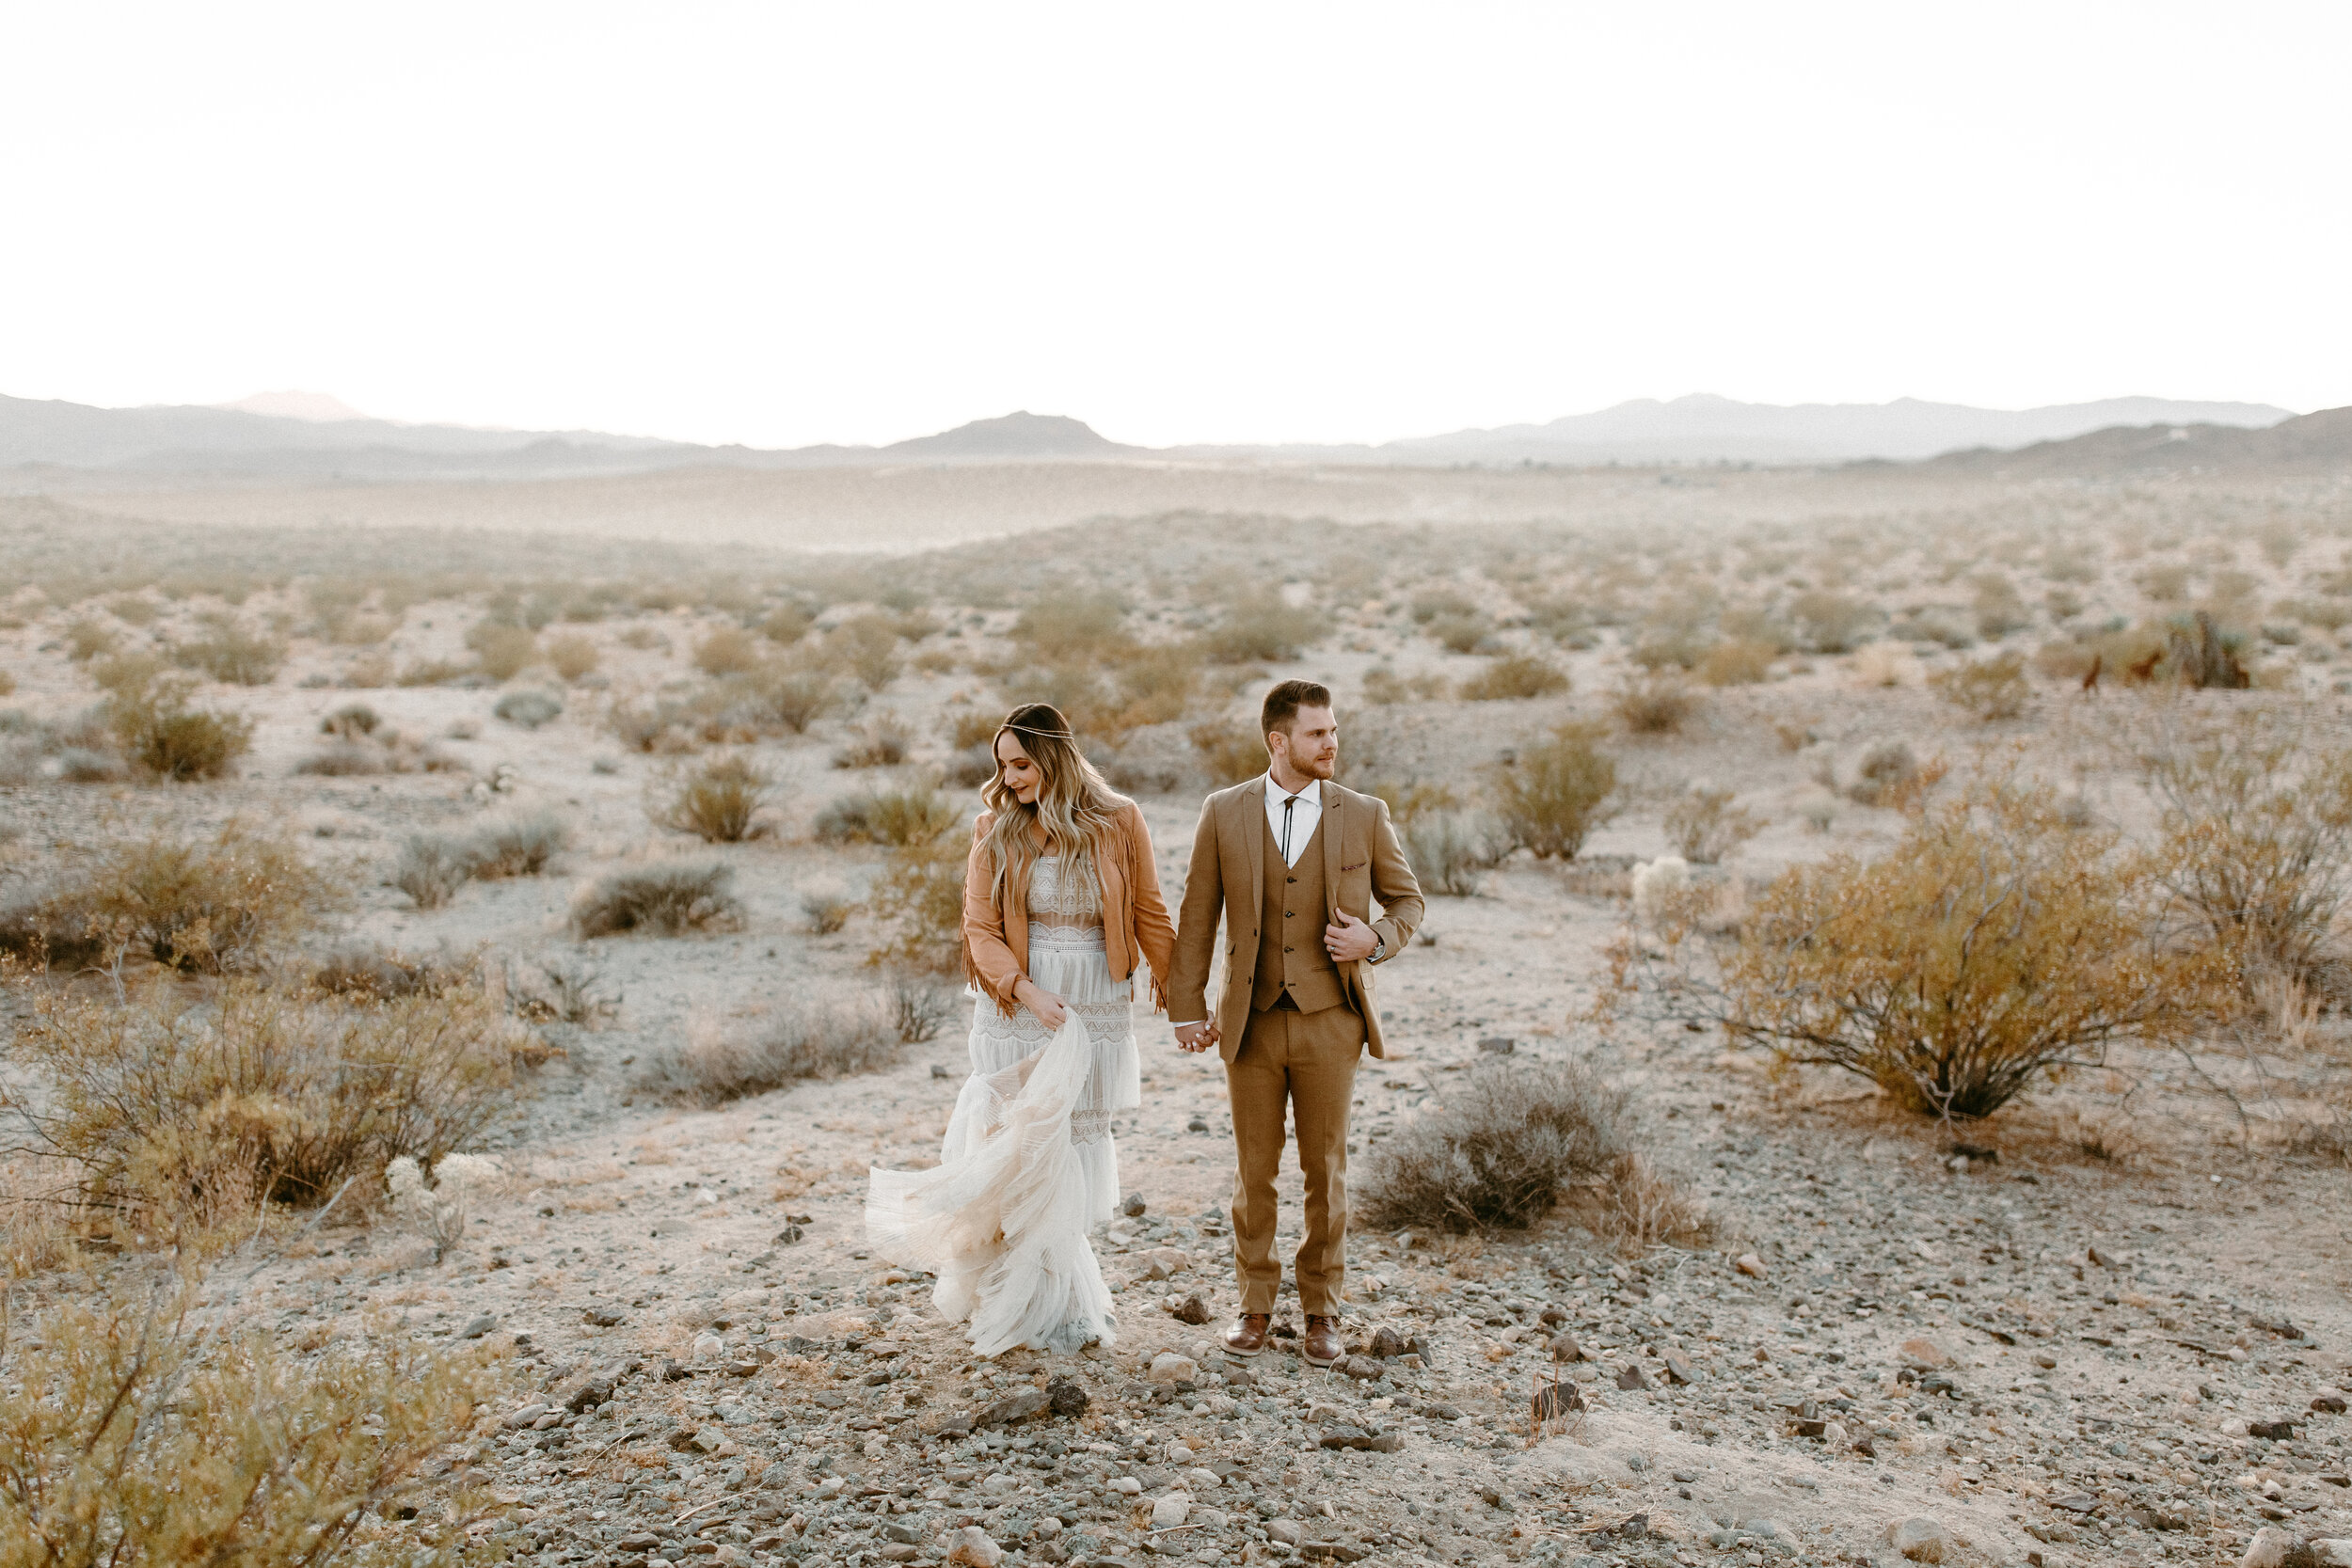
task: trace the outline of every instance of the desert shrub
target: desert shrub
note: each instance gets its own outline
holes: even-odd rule
[[[1978,634],[1987,640],[1995,641],[2032,625],[2032,613],[2011,580],[2003,574],[1993,572],[1978,577],[1974,586],[1973,614]]]
[[[771,610],[758,624],[760,633],[773,641],[788,647],[801,641],[813,627],[817,618],[817,610],[804,602],[795,600],[787,602]]]
[[[733,870],[721,863],[677,861],[624,868],[609,873],[582,889],[574,901],[568,917],[575,936],[584,940],[639,931],[670,938],[693,931],[735,926],[741,919],[742,906],[732,891]]]
[[[898,790],[863,791],[834,799],[819,811],[812,831],[818,841],[836,845],[863,842],[899,847],[930,843],[957,825],[960,814],[954,804],[928,784]]]
[[[269,684],[282,666],[288,650],[283,640],[250,629],[230,616],[220,615],[205,617],[200,636],[172,644],[172,658],[188,668],[200,670],[214,679],[230,684],[259,686]]]
[[[893,1030],[901,1044],[922,1044],[934,1039],[955,1012],[958,991],[931,975],[921,974],[898,974],[891,976],[887,990]]]
[[[13,1048],[36,1077],[46,1108],[38,1123],[41,1153],[74,1166],[82,1196],[92,1212],[112,1216],[119,1235],[199,1232],[251,1215],[260,1201],[324,1202],[349,1178],[379,1176],[388,1161],[405,1154],[429,1164],[502,1126],[514,1111],[514,1048],[521,1028],[479,987],[374,1002],[270,989],[238,978],[201,1001],[162,981],[112,995],[40,993]]]
[[[1779,653],[1777,646],[1770,641],[1753,639],[1724,639],[1710,645],[1692,668],[1693,676],[1703,684],[1714,687],[1760,684],[1769,678],[1770,668]]]
[[[1482,614],[1474,613],[1446,613],[1434,617],[1425,624],[1424,629],[1433,640],[1450,652],[1466,655],[1479,652],[1494,638],[1494,625]]]
[[[1947,702],[1987,722],[2014,718],[2023,712],[2031,692],[2024,656],[2012,650],[1989,658],[1967,662],[1931,676],[1930,683]]]
[[[845,927],[855,907],[853,901],[836,889],[818,889],[803,894],[801,906],[806,928],[812,935],[826,936],[837,933]]]
[[[1788,614],[1809,651],[1820,654],[1841,654],[1852,651],[1878,618],[1874,609],[1851,596],[1825,590],[1812,590],[1799,594],[1789,605]]]
[[[380,717],[373,707],[363,703],[350,703],[340,707],[321,721],[321,733],[345,739],[357,739],[373,736],[381,724]]]
[[[2153,731],[2133,743],[2134,759],[2161,813],[2160,875],[2181,909],[2249,971],[2272,967],[2302,980],[2319,970],[2335,924],[2352,895],[2352,755],[2311,734],[2309,716],[2296,712],[2251,709],[2217,715],[2165,714]]]
[[[503,693],[493,707],[494,718],[532,731],[560,717],[564,711],[564,703],[555,693],[536,689],[527,689]]]
[[[150,652],[132,651],[108,655],[92,660],[88,668],[91,678],[100,690],[111,696],[135,697],[150,689],[168,668],[167,662]]]
[[[461,837],[438,833],[415,833],[405,838],[386,882],[408,895],[418,910],[442,908],[473,875],[474,856],[472,846]]]
[[[466,847],[470,859],[469,875],[482,880],[541,875],[569,842],[570,825],[552,809],[540,809],[485,823],[469,835]]]
[[[1002,715],[993,709],[966,708],[952,715],[949,729],[950,746],[959,751],[977,747],[984,749],[991,744],[1002,722]]]
[[[253,722],[245,717],[191,705],[191,689],[184,676],[164,676],[135,691],[117,692],[104,705],[105,718],[128,762],[151,777],[169,781],[189,781],[219,777],[249,749]]]
[[[854,768],[898,766],[905,761],[914,737],[911,730],[897,715],[884,713],[861,723],[847,743],[835,752],[832,760],[834,768]]]
[[[433,1463],[512,1386],[485,1350],[442,1351],[396,1333],[375,1333],[310,1354],[275,1343],[265,1329],[228,1336],[197,1329],[188,1318],[195,1291],[156,1297],[133,1290],[119,1294],[32,1306],[0,1344],[0,1531],[17,1544],[8,1560],[27,1565],[171,1564],[183,1568],[327,1568],[342,1563],[434,1568],[461,1561],[488,1503]],[[415,1520],[392,1532],[384,1522],[412,1514]]]
[[[1768,825],[1765,820],[1734,804],[1735,791],[1695,785],[1679,796],[1666,811],[1663,826],[1667,841],[1687,863],[1710,865]]]
[[[2295,622],[2331,632],[2339,631],[2352,622],[2352,607],[2328,599],[2282,599],[2272,607],[2271,612],[2274,617]]]
[[[1871,1079],[1902,1106],[1946,1118],[1987,1117],[2040,1077],[2095,1061],[2118,1039],[2171,1040],[2195,1027],[2228,960],[2212,949],[2165,942],[2158,926],[2165,892],[2155,858],[2129,851],[2113,833],[2074,828],[2034,788],[1995,777],[1939,809],[1915,812],[1899,843],[1874,863],[1841,854],[1788,870],[1756,899],[1725,973],[1726,1027],[1795,1061],[1838,1067]]]
[[[1027,645],[1035,657],[1047,662],[1088,661],[1101,662],[1122,657],[1134,644],[1125,628],[1126,607],[1115,594],[1071,588],[1045,594],[1025,609],[1012,628],[1013,639]]]
[[[1266,662],[1292,659],[1327,634],[1328,627],[1324,618],[1311,609],[1291,606],[1277,590],[1249,592],[1235,599],[1202,641],[1210,657],[1222,663]]]
[[[231,822],[209,837],[183,836],[165,831],[119,838],[93,854],[66,863],[49,887],[0,917],[0,949],[28,955],[40,948],[62,960],[101,958],[119,951],[142,951],[163,964],[202,974],[254,969],[343,902],[334,880],[311,866],[291,842]]]
[[[712,629],[695,643],[692,654],[693,665],[707,674],[721,676],[746,673],[757,667],[762,659],[759,639],[753,633],[738,626],[722,625]]]
[[[1439,584],[1417,591],[1409,602],[1408,611],[1414,623],[1424,626],[1446,615],[1471,616],[1481,613],[1479,605],[1460,588],[1446,584]]]
[[[667,827],[692,833],[710,843],[737,843],[753,834],[755,816],[773,784],[773,777],[746,756],[732,754],[711,758],[688,770],[678,781],[659,819]]]
[[[1209,721],[1191,728],[1188,737],[1214,783],[1220,785],[1241,783],[1267,770],[1271,758],[1263,736],[1256,731],[1253,721],[1237,724],[1225,721]]]
[[[338,946],[310,969],[303,983],[324,995],[385,1000],[414,995],[437,995],[479,982],[479,963],[442,956],[413,958],[395,950],[362,944]]]
[[[544,645],[543,654],[548,664],[565,681],[576,681],[596,671],[600,661],[600,650],[592,637],[577,633],[565,633],[549,638]]]
[[[658,1061],[646,1076],[646,1086],[708,1106],[766,1092],[801,1081],[844,1077],[885,1069],[896,1062],[900,1046],[884,1007],[873,996],[804,991],[781,1000],[765,1033],[745,1037],[706,1029],[676,1053]]]
[[[1523,654],[1506,654],[1491,659],[1483,671],[1463,682],[1458,694],[1466,701],[1532,699],[1565,692],[1571,685],[1567,673],[1541,657]]]
[[[539,657],[536,635],[529,628],[485,618],[468,629],[464,644],[477,654],[479,672],[494,680],[504,681],[515,676]],[[412,684],[404,673],[402,684]]]
[[[443,685],[461,680],[474,673],[474,667],[456,661],[441,659],[419,659],[402,667],[393,678],[393,683],[402,688],[412,688]],[[523,666],[518,663],[513,668],[517,671]]]
[[[833,709],[840,700],[834,680],[824,672],[782,661],[771,661],[733,683],[742,701],[764,723],[798,735]]]
[[[119,645],[119,634],[112,627],[98,620],[84,618],[75,620],[66,627],[63,638],[69,658],[74,662],[87,662],[114,652]]]
[[[1559,726],[1547,737],[1521,748],[1515,758],[1495,769],[1491,783],[1492,802],[1505,839],[1513,847],[1525,847],[1541,859],[1574,859],[1592,832],[1614,815],[1612,800],[1617,783],[1615,764],[1599,747],[1596,727],[1573,723]]]
[[[846,670],[871,690],[880,691],[899,674],[903,664],[898,652],[898,633],[889,617],[869,614],[854,617],[838,625],[824,637],[824,656],[837,667]]]
[[[1403,677],[1385,664],[1367,671],[1362,683],[1362,697],[1367,704],[1382,705],[1443,698],[1451,688],[1444,675],[1431,673]]]
[[[1527,1227],[1552,1212],[1579,1183],[1608,1176],[1628,1150],[1628,1097],[1583,1064],[1571,1062],[1514,1062],[1480,1067],[1464,1083],[1370,1150],[1364,1161],[1357,1199],[1368,1223],[1377,1227],[1424,1227],[1458,1232]]]
[[[294,771],[299,776],[340,777],[368,776],[390,771],[389,755],[384,748],[360,742],[337,740],[296,764]]]
[[[962,846],[943,837],[898,847],[870,890],[867,905],[882,934],[882,943],[868,953],[868,962],[913,974],[949,974],[961,968],[962,901],[966,855]]]
[[[2210,614],[2201,609],[2188,618],[2175,618],[2167,625],[2165,675],[2178,684],[2195,689],[2245,689],[2253,683],[2239,656],[2247,648],[2244,633],[2220,631]]]
[[[1697,699],[1679,673],[1657,671],[1623,680],[1612,696],[1612,708],[1628,732],[1642,735],[1665,735],[1678,732],[1696,708]]]
[[[1481,873],[1496,864],[1499,835],[1495,823],[1477,813],[1425,809],[1412,813],[1403,820],[1403,838],[1407,859],[1423,889],[1438,895],[1466,897],[1477,895],[1481,885]]]
[[[1941,762],[1923,768],[1907,743],[1897,739],[1875,742],[1865,751],[1856,765],[1855,775],[1843,791],[1850,800],[1866,806],[1900,807],[1941,776]]]

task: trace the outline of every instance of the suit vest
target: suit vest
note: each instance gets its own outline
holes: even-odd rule
[[[1327,907],[1320,838],[1336,814],[1327,807],[1295,866],[1286,867],[1266,814],[1259,812],[1264,870],[1260,948],[1251,1002],[1253,1010],[1271,1009],[1286,990],[1298,1010],[1311,1013],[1343,1004],[1346,998],[1336,967],[1323,942]]]

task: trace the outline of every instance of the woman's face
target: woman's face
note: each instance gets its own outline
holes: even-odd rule
[[[1041,772],[1012,732],[1007,731],[999,735],[995,743],[995,756],[1002,786],[1024,805],[1035,805],[1042,781]]]

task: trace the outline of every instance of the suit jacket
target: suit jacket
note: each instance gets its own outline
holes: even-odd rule
[[[1148,965],[1152,976],[1152,995],[1155,1007],[1165,1002],[1174,932],[1159,886],[1150,836],[1140,809],[1130,800],[1122,806],[1094,857],[1101,888],[1106,955],[1113,978],[1128,979],[1139,965]],[[1009,876],[1000,894],[993,897],[993,862],[986,843],[993,815],[983,812],[975,824],[963,895],[962,930],[966,974],[1009,1015],[1015,1010],[1014,988],[1027,971],[1026,880]]]
[[[1242,1045],[1255,982],[1267,855],[1264,776],[1211,795],[1204,803],[1182,900],[1168,999],[1169,1017],[1179,1021],[1214,1018],[1218,1027],[1220,1054],[1230,1063]],[[1321,786],[1323,812],[1319,827],[1329,924],[1341,911],[1371,923],[1386,942],[1385,963],[1403,950],[1423,916],[1423,901],[1383,800],[1326,781]],[[1365,1041],[1375,1058],[1385,1054],[1372,992],[1375,965],[1361,960],[1336,965],[1349,1003],[1362,1022]],[[1212,1014],[1206,993],[1223,916],[1225,970],[1222,992]],[[1383,909],[1380,920],[1371,919],[1375,898]]]

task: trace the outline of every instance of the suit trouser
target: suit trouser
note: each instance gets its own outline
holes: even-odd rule
[[[1295,1121],[1305,1197],[1305,1236],[1293,1262],[1302,1310],[1309,1314],[1338,1315],[1344,1296],[1346,1221],[1345,1162],[1353,1083],[1363,1042],[1362,1020],[1343,1004],[1309,1013],[1283,1008],[1251,1012],[1239,1048],[1226,1069],[1237,1154],[1237,1170],[1232,1210],[1237,1278],[1243,1313],[1272,1313],[1279,1291],[1281,1267],[1274,1256],[1278,1204],[1276,1183],[1285,1142],[1285,1104]]]

